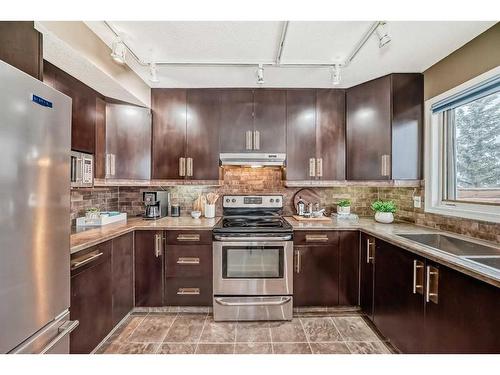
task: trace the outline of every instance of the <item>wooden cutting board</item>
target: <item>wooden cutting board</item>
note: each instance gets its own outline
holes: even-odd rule
[[[298,221],[305,222],[330,222],[333,220],[330,218],[325,216],[321,217],[313,218],[311,217],[309,218],[297,215],[293,215],[293,218]]]

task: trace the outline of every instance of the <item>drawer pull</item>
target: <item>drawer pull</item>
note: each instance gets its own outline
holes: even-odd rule
[[[177,260],[177,264],[188,265],[199,265],[200,263],[200,258],[196,257],[179,257]]]
[[[177,292],[177,295],[199,295],[200,293],[200,289],[198,288],[179,288]]]
[[[94,251],[72,261],[71,262],[71,270],[74,270],[84,265],[89,263],[103,255],[103,253],[102,252]]]
[[[307,235],[305,236],[306,242],[324,242],[328,241],[328,236],[326,235]]]
[[[200,235],[198,234],[180,234],[177,236],[177,240],[180,241],[200,241]]]

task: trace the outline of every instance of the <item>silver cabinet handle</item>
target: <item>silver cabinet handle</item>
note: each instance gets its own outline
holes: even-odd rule
[[[200,258],[196,257],[179,257],[177,260],[176,264],[189,265],[199,265],[200,263]]]
[[[316,159],[314,158],[310,158],[309,161],[309,176],[311,177],[315,177],[316,175]]]
[[[254,132],[254,137],[253,141],[254,141],[253,149],[256,150],[260,150],[260,132],[256,130]]]
[[[413,263],[413,294],[420,293],[418,294],[423,294],[423,278],[424,264],[423,262],[418,260],[414,260]]]
[[[56,346],[61,339],[69,334],[79,325],[79,320],[74,320],[76,321],[67,321],[62,324],[58,329],[59,333],[49,342],[39,354],[45,354],[49,352],[52,348]]]
[[[301,254],[299,249],[295,249],[295,254],[294,261],[295,271],[296,273],[300,273],[301,271]]]
[[[182,177],[186,176],[186,159],[184,157],[180,157],[179,160],[179,176]]]
[[[252,134],[252,130],[251,132],[250,130],[246,132],[246,150],[251,150],[253,149]]]
[[[84,265],[89,263],[103,255],[103,253],[102,252],[94,251],[72,261],[70,270],[74,270],[83,266]]]
[[[114,177],[116,174],[116,156],[115,154],[111,154],[111,172]]]
[[[291,301],[291,297],[282,297],[276,300],[262,301],[251,301],[243,302],[245,301],[237,302],[230,302],[226,300],[223,298],[215,298],[216,303],[217,303],[224,306],[255,306],[278,305],[283,305]]]
[[[370,240],[371,239],[367,239],[367,257],[366,255],[367,261],[365,262],[369,263],[374,260],[374,250],[373,252],[370,250],[373,250],[373,246],[375,245],[375,242]]]
[[[200,293],[200,288],[179,288],[177,292],[177,295],[199,295]]]
[[[382,155],[381,160],[381,175],[385,177],[390,177],[391,172],[391,168],[390,163],[391,163],[391,159],[390,155],[384,154],[386,155]]]
[[[155,246],[154,253],[157,258],[161,256],[162,250],[162,235],[160,234],[155,234],[154,241],[155,239]]]
[[[317,166],[317,175],[318,177],[322,177],[323,175],[323,166],[322,162],[323,160],[322,158],[318,158],[316,162]]]
[[[305,238],[306,242],[324,242],[328,241],[328,237],[326,234],[322,235],[315,235],[311,234],[313,235],[306,235]]]
[[[111,154],[106,154],[106,161],[105,172],[106,176],[110,176],[111,174]]]
[[[189,177],[193,176],[193,158],[187,158],[186,161],[186,175]]]
[[[199,242],[200,240],[200,235],[198,234],[180,234],[177,236],[177,240],[180,241],[194,241]]]
[[[426,283],[427,285],[426,290],[426,303],[432,302],[438,305],[438,290],[439,276],[439,272],[438,268],[431,266],[427,266],[426,273]]]

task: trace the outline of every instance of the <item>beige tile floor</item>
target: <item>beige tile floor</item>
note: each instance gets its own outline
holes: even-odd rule
[[[119,354],[285,354],[387,354],[391,353],[390,349],[369,326],[360,314],[335,314],[331,313],[295,314],[293,320],[288,322],[214,322],[211,313],[203,313],[133,312],[97,350],[96,353]]]

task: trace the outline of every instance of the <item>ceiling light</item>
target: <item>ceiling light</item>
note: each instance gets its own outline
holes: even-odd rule
[[[264,84],[264,69],[262,64],[259,64],[257,72],[257,83],[260,84]]]
[[[156,63],[150,63],[150,76],[149,78],[150,82],[155,83],[161,82],[160,81],[157,75],[157,68]]]
[[[339,85],[341,81],[341,72],[340,65],[338,64],[333,65],[331,71],[331,76],[332,84],[335,85]]]
[[[387,29],[387,23],[385,22],[380,22],[376,29],[376,33],[379,39],[379,48],[381,48],[388,44],[390,41],[391,43],[391,38]]]
[[[112,45],[112,49],[111,56],[116,62],[121,64],[125,64],[126,47],[124,43],[123,42],[121,37],[117,36],[115,40]]]

